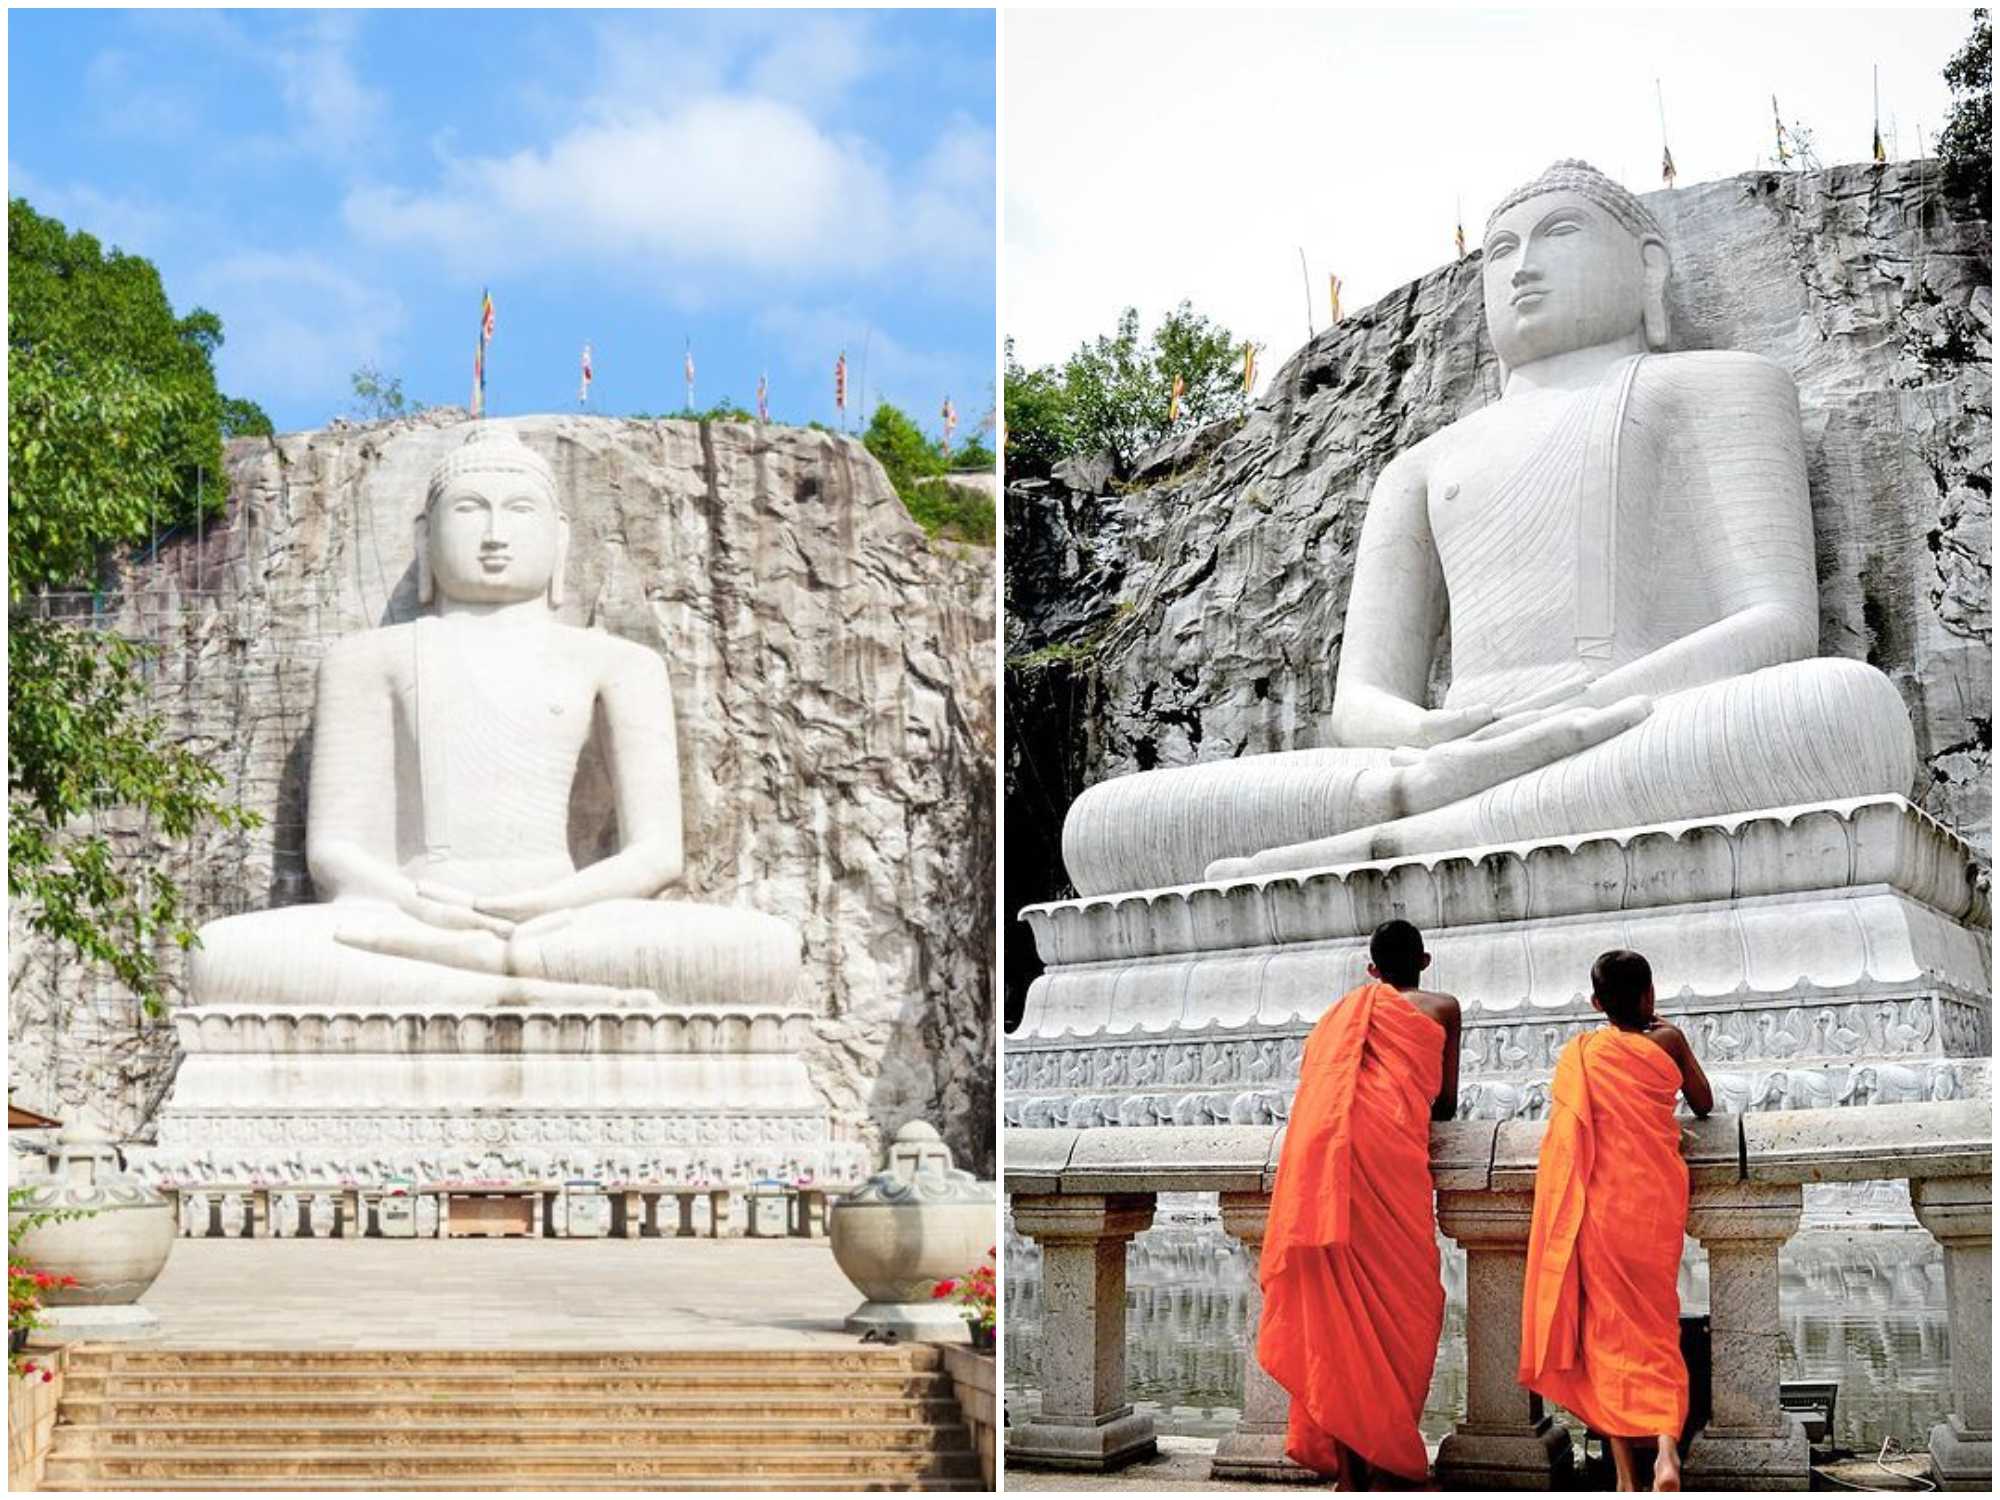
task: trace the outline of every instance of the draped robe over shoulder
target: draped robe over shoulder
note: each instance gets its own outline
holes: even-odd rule
[[[1443,1306],[1429,1158],[1430,1111],[1440,1085],[1444,1029],[1387,983],[1371,983],[1343,997],[1316,1026],[1306,1045],[1271,1204],[1260,1274],[1264,1302],[1256,1357],[1292,1397],[1286,1451],[1292,1460],[1325,1475],[1343,1472],[1336,1441],[1381,1468],[1415,1480],[1426,1476],[1428,1461],[1419,1425],[1442,1330]]]
[[[1558,1060],[1552,1093],[1552,1113],[1540,1152],[1523,1303],[1519,1381],[1560,1404],[1605,1436],[1646,1437],[1682,1432],[1688,1411],[1688,1375],[1680,1348],[1678,1278],[1690,1191],[1673,1108],[1681,1072],[1664,1050],[1641,1035],[1605,1027],[1572,1040]]]

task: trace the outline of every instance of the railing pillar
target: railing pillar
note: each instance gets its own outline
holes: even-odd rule
[[[1438,1479],[1446,1489],[1549,1489],[1573,1466],[1569,1433],[1543,1412],[1541,1400],[1518,1384],[1519,1341],[1528,1243],[1534,1203],[1533,1191],[1440,1191],[1437,1196],[1439,1228],[1467,1253],[1467,1392],[1465,1416],[1440,1445],[1435,1464]]]
[[[1006,1430],[1007,1459],[1060,1468],[1104,1471],[1155,1453],[1157,1445],[1152,1419],[1135,1413],[1125,1398],[1126,1254],[1131,1238],[1152,1224],[1156,1194],[1145,1192],[1065,1195],[1013,1195],[1014,1226],[1041,1249],[1043,1315],[1040,1345],[1041,1414],[1029,1422]]]
[[[1802,1195],[1798,1183],[1743,1182],[1693,1189],[1687,1229],[1708,1252],[1711,1338],[1711,1415],[1707,1426],[1692,1446],[1684,1472],[1688,1488],[1750,1490],[1807,1489],[1809,1482],[1809,1447],[1801,1419],[1781,1409],[1779,1398],[1780,1355],[1779,1250],[1800,1223]]]
[[[1949,1419],[1932,1429],[1929,1448],[1937,1482],[1946,1490],[1988,1492],[1992,1487],[1991,1369],[1991,1177],[1955,1177],[1913,1181],[1912,1200],[1917,1219],[1943,1246],[1949,1326],[1952,1405]]]
[[[1250,1277],[1241,1418],[1234,1431],[1221,1438],[1209,1472],[1212,1480],[1246,1480],[1287,1483],[1318,1483],[1321,1477],[1285,1457],[1290,1394],[1261,1367],[1256,1350],[1263,1309],[1260,1268],[1271,1199],[1268,1192],[1224,1192],[1219,1195],[1223,1230],[1243,1243],[1248,1254]]]

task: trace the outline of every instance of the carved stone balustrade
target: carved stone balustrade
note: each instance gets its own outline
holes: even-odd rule
[[[1921,1220],[1945,1247],[1952,1336],[1952,1416],[1930,1436],[1934,1468],[1948,1489],[1990,1489],[1990,1109],[1983,1100],[1713,1117],[1687,1126],[1682,1144],[1692,1183],[1689,1230],[1708,1250],[1713,1356],[1710,1421],[1693,1445],[1686,1470],[1692,1487],[1747,1489],[1806,1488],[1809,1476],[1803,1432],[1778,1403],[1780,1344],[1778,1251],[1797,1225],[1803,1183],[1907,1179]],[[1152,1422],[1131,1409],[1124,1386],[1124,1250],[1163,1192],[1217,1192],[1225,1226],[1258,1257],[1284,1131],[1281,1125],[1191,1128],[1007,1129],[1003,1157],[1016,1228],[1042,1250],[1041,1415],[1005,1434],[1010,1462],[1106,1470],[1154,1450]],[[1551,1488],[1570,1461],[1568,1439],[1515,1380],[1525,1255],[1542,1124],[1456,1122],[1432,1127],[1432,1159],[1441,1228],[1467,1250],[1467,1409],[1437,1453],[1436,1472],[1446,1488]],[[1240,1424],[1218,1444],[1213,1477],[1290,1482],[1305,1476],[1282,1455],[1289,1397],[1257,1367],[1254,1352],[1262,1296],[1251,1297]]]

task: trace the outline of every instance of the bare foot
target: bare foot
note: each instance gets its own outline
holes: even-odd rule
[[[1675,1439],[1663,1437],[1660,1441],[1655,1463],[1652,1489],[1656,1492],[1679,1492],[1682,1487],[1681,1467]]]

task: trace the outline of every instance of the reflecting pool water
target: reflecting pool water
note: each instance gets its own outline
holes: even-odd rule
[[[1807,1229],[1794,1237],[1781,1255],[1784,1378],[1838,1381],[1835,1433],[1839,1445],[1873,1453],[1887,1436],[1918,1450],[1948,1408],[1946,1311],[1940,1247],[1921,1229]],[[1152,1416],[1162,1434],[1216,1438],[1236,1423],[1247,1347],[1248,1265],[1240,1246],[1199,1210],[1181,1212],[1135,1240],[1128,1258],[1127,1364],[1129,1400]],[[1033,1243],[1010,1233],[1006,1259],[1006,1390],[1015,1421],[1038,1406],[1036,1382],[1041,1319],[1039,1256]],[[1447,1299],[1444,1337],[1423,1424],[1432,1443],[1447,1433],[1463,1410],[1465,1395],[1464,1257],[1446,1242],[1443,1260]],[[1681,1279],[1684,1312],[1707,1312],[1707,1268],[1705,1255],[1690,1241]]]

